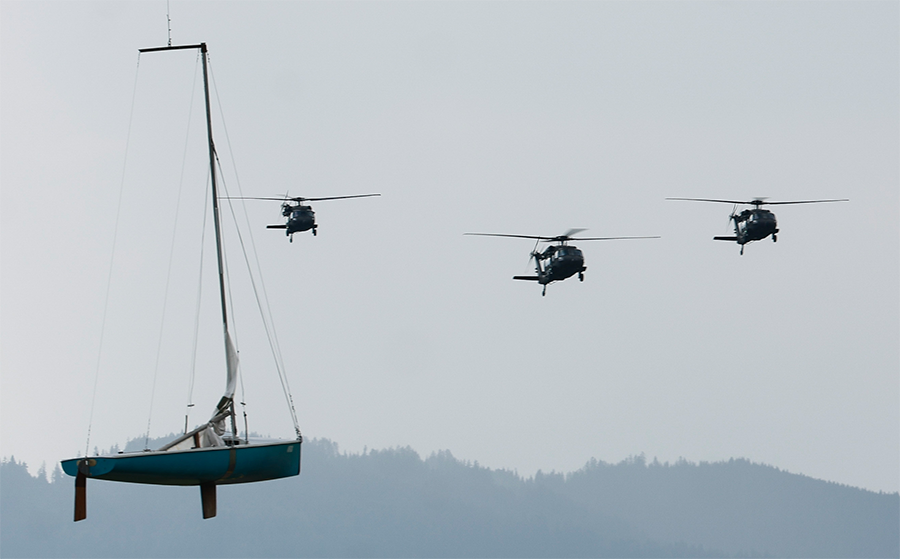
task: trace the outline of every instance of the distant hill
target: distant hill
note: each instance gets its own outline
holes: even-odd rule
[[[89,480],[87,521],[72,523],[74,480],[57,469],[49,478],[29,475],[25,465],[12,458],[0,463],[0,554],[4,557],[727,557],[900,557],[900,495],[872,492],[813,479],[744,460],[699,464],[682,461],[672,464],[649,463],[641,456],[615,464],[592,460],[583,469],[567,474],[539,473],[529,478],[460,461],[445,450],[423,459],[408,447],[347,455],[327,439],[304,442],[301,475],[290,479],[218,488],[218,517],[202,521],[198,488],[146,486]]]

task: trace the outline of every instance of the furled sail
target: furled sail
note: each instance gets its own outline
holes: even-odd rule
[[[238,355],[230,336],[226,330],[225,335],[226,357],[226,386],[225,391],[217,406],[207,427],[203,432],[201,438],[201,446],[223,446],[224,442],[221,437],[226,431],[226,418],[233,405],[233,397],[236,387],[239,360]]]
[[[219,402],[213,416],[217,415],[228,408],[231,404],[236,387],[239,360],[237,352],[229,335],[226,331],[225,335],[226,357],[226,367],[227,371],[225,392]]]

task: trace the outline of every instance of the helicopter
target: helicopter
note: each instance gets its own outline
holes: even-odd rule
[[[284,229],[291,243],[294,233],[311,230],[314,237],[317,235],[317,224],[315,220],[315,213],[309,204],[304,206],[304,202],[313,202],[331,200],[370,197],[381,196],[381,194],[366,194],[364,195],[356,195],[310,198],[300,197],[230,197],[230,199],[244,199],[278,201],[282,201],[282,215],[287,219],[284,224],[267,225],[267,229]]]
[[[777,242],[777,235],[779,231],[774,213],[766,209],[761,208],[762,205],[777,205],[840,202],[850,201],[847,199],[837,199],[790,201],[771,202],[762,197],[750,201],[686,198],[666,198],[667,200],[696,201],[724,203],[734,204],[729,220],[734,222],[735,236],[715,236],[713,240],[734,241],[741,245],[740,254],[743,255],[745,245],[750,242],[762,240],[771,235],[773,242]],[[736,205],[753,205],[754,209],[745,209],[740,214],[736,213]]]
[[[580,281],[584,282],[584,272],[587,268],[584,264],[584,257],[582,251],[575,246],[568,244],[571,240],[582,241],[660,238],[658,236],[640,237],[572,237],[574,235],[587,229],[574,228],[561,235],[553,237],[526,235],[482,233],[464,233],[464,235],[502,237],[536,239],[535,246],[530,255],[529,261],[534,258],[536,267],[536,275],[530,276],[513,276],[514,280],[536,281],[543,286],[542,296],[546,295],[547,285],[553,282],[564,280],[577,274]],[[549,246],[544,250],[539,252],[537,246],[539,242],[556,243]]]

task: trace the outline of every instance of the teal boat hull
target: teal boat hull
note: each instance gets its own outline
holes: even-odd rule
[[[135,483],[184,486],[213,484],[218,485],[255,482],[294,476],[300,474],[300,440],[267,443],[201,448],[171,451],[155,451],[70,459],[61,462],[63,471],[70,476],[77,476],[80,470],[86,478]]]

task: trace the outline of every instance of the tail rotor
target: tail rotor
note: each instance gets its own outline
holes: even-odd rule
[[[539,239],[537,240],[536,240],[535,244],[530,254],[528,263],[528,267],[531,267],[532,263],[539,255],[537,251],[538,244],[541,240]]]

